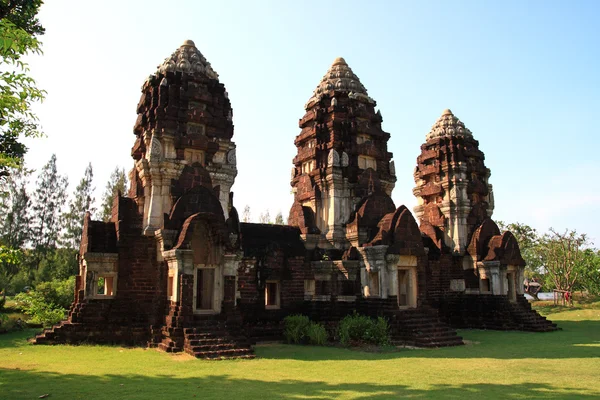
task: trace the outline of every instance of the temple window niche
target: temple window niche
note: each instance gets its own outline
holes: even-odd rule
[[[357,144],[362,144],[371,141],[371,136],[366,134],[359,134],[356,139]]]
[[[315,165],[315,161],[314,160],[310,160],[305,162],[302,164],[302,172],[303,174],[307,174],[311,172],[314,169]]]
[[[375,158],[368,156],[360,155],[358,158],[358,165],[360,169],[366,169],[370,168],[376,171],[377,169],[377,164]]]
[[[279,281],[273,280],[268,280],[265,285],[265,309],[280,309],[280,285]]]
[[[189,149],[185,149],[184,152],[184,159],[191,165],[198,163],[204,166],[204,152],[200,150]]]
[[[82,274],[86,275],[85,290],[85,297],[95,299],[111,299],[115,297],[117,293],[118,261],[118,255],[111,253],[86,253],[82,261]]]

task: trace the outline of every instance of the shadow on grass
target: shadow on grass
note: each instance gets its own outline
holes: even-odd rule
[[[181,378],[165,375],[152,377],[136,375],[117,376],[115,375],[93,376],[4,369],[0,368],[0,398],[15,399],[35,398],[46,393],[56,399],[72,399],[76,398],[95,399],[122,399],[187,398],[196,397],[206,399],[235,398],[254,399],[288,398],[333,399],[345,396],[357,399],[385,399],[407,397],[419,399],[423,398],[462,399],[472,398],[539,399],[551,400],[560,399],[597,399],[600,393],[573,388],[555,386],[546,384],[527,383],[508,385],[492,384],[434,385],[428,389],[419,389],[404,385],[380,385],[362,382],[334,384],[322,382],[295,380],[267,381],[256,379],[240,379],[225,375],[217,375],[189,378]]]
[[[397,352],[381,353],[371,353],[352,350],[328,347],[312,347],[287,345],[261,346],[257,347],[257,355],[263,358],[272,359],[291,359],[307,361],[328,360],[380,360],[402,358],[448,358],[471,359],[483,358],[500,359],[557,359],[580,358],[595,358],[600,357],[600,321],[583,320],[585,321],[560,321],[561,331],[541,333],[513,331],[462,330],[457,333],[470,343],[476,343],[462,346],[434,349],[401,349]]]

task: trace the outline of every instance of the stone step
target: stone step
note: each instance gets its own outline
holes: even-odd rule
[[[197,351],[199,352],[190,351],[186,349],[186,352],[198,358],[209,359],[220,359],[243,358],[255,358],[255,356],[252,349],[246,348],[242,348],[238,349],[233,349],[210,351]]]

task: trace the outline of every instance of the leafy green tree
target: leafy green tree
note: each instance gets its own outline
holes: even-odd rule
[[[539,246],[539,252],[546,274],[545,280],[548,285],[554,289],[563,290],[570,292],[577,286],[587,266],[586,263],[585,250],[590,244],[586,234],[579,234],[573,230],[567,230],[563,233],[559,233],[551,228],[549,233],[546,234],[541,238]]]
[[[37,17],[39,9],[43,2],[42,0],[0,0],[0,19],[4,20],[5,19],[11,22],[18,28],[33,36],[45,34],[45,30],[41,25]]]
[[[41,131],[37,117],[31,109],[32,104],[44,99],[45,92],[37,88],[35,80],[28,75],[29,71],[28,65],[21,60],[24,55],[34,53],[41,54],[40,43],[34,35],[40,35],[44,33],[44,29],[37,20],[36,15],[41,4],[41,0],[0,0],[0,64],[3,70],[0,74],[0,178],[8,176],[11,169],[20,165],[27,150],[26,146],[21,141],[21,137],[36,137],[41,135]]]
[[[31,205],[30,196],[27,190],[29,176],[31,172],[22,167],[10,171],[10,175],[4,180],[0,181],[0,213],[3,217],[0,221],[0,243],[10,248],[17,249],[23,247],[28,239],[30,234],[30,209]]]
[[[100,208],[100,219],[106,222],[110,220],[112,212],[113,201],[118,192],[125,193],[128,182],[124,168],[116,167],[114,171],[111,174],[104,191]]]
[[[22,265],[24,256],[21,249],[14,249],[0,244],[0,290],[2,293],[3,300],[5,300],[7,291],[12,282],[13,278],[19,273],[21,265]]]
[[[68,184],[67,177],[59,174],[57,170],[56,161],[56,155],[53,154],[48,162],[42,169],[36,181],[36,189],[34,194],[31,242],[36,253],[34,269],[38,270],[40,262],[44,255],[56,248],[60,231],[62,227],[62,221],[60,221],[61,211],[66,199],[66,191]]]
[[[80,181],[79,185],[75,189],[72,200],[69,204],[69,208],[68,212],[64,213],[63,217],[65,228],[62,241],[64,245],[71,249],[78,250],[80,245],[81,237],[83,229],[83,224],[86,212],[95,213],[94,201],[93,193],[95,188],[93,186],[93,170],[90,162],[85,171],[84,176]]]
[[[519,222],[506,224],[502,221],[498,221],[497,224],[502,231],[510,231],[518,241],[522,257],[526,262],[525,274],[527,278],[531,278],[535,276],[539,276],[543,274],[541,258],[539,253],[540,237],[537,230],[525,224]]]
[[[583,254],[584,258],[584,267],[582,270],[582,276],[579,282],[582,289],[586,290],[589,294],[596,295],[600,295],[600,250],[596,249],[585,249]]]

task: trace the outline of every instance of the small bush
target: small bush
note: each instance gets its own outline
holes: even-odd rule
[[[315,345],[326,345],[328,338],[328,334],[324,326],[318,323],[311,322],[307,329],[306,335],[308,338],[310,344]]]
[[[375,320],[363,315],[355,313],[352,315],[348,315],[339,323],[338,334],[341,344],[345,346],[365,344],[386,345],[389,341],[389,327],[387,322],[384,318],[379,317]]]
[[[0,294],[0,310],[1,312],[4,308],[6,302],[6,298]]]
[[[36,324],[42,324],[45,326],[49,326],[57,323],[65,318],[66,309],[59,306],[52,302],[48,302],[44,296],[44,292],[32,291],[25,293],[21,293],[14,297],[19,309],[23,311],[26,315],[30,317],[29,322]]]
[[[64,280],[54,280],[37,284],[35,288],[35,292],[41,293],[47,303],[52,303],[56,306],[65,309],[69,308],[74,299],[75,277]]]
[[[308,328],[311,323],[308,317],[302,315],[296,314],[298,315],[291,315],[284,318],[284,336],[287,342],[297,344],[303,343],[307,334]]]

